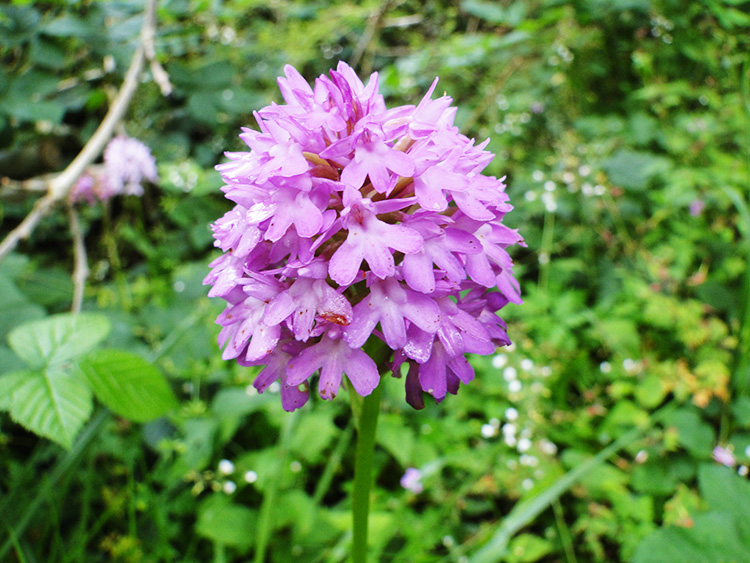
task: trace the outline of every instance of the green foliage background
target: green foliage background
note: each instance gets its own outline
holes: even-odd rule
[[[222,305],[208,301],[201,283],[214,252],[208,224],[229,208],[213,168],[226,150],[240,150],[239,127],[256,125],[251,112],[280,98],[275,81],[285,63],[293,64],[310,80],[345,59],[364,77],[377,69],[388,104],[416,103],[436,75],[459,109],[456,122],[468,136],[491,139],[491,175],[507,175],[514,210],[506,219],[524,235],[529,246],[514,253],[526,304],[504,310],[515,346],[491,358],[473,357],[478,379],[454,397],[416,413],[404,404],[402,381],[388,379],[378,441],[372,532],[374,560],[400,562],[701,561],[750,561],[750,486],[742,476],[711,461],[714,445],[729,447],[744,468],[750,463],[750,211],[750,2],[739,0],[663,1],[539,0],[393,0],[388,2],[167,0],[158,2],[157,54],[176,88],[166,99],[145,72],[122,129],[152,147],[162,179],[143,196],[82,210],[91,273],[83,309],[103,315],[111,329],[93,355],[69,358],[65,374],[86,373],[81,393],[88,398],[66,449],[30,433],[11,417],[21,374],[43,377],[54,361],[29,368],[11,334],[41,333],[20,325],[70,309],[72,248],[65,212],[54,213],[0,267],[0,411],[0,454],[0,561],[263,561],[335,562],[347,558],[353,434],[346,395],[329,404],[315,399],[297,416],[282,412],[278,396],[248,393],[255,372],[220,360],[213,321]],[[0,176],[23,179],[62,169],[86,142],[108,109],[138,41],[143,7],[140,1],[14,1],[0,5]],[[166,416],[158,409],[124,419],[106,392],[96,393],[107,364],[165,375],[179,402]],[[11,230],[32,207],[35,195],[0,188],[0,236]],[[399,487],[407,467],[423,470],[424,492],[416,494]],[[616,439],[616,452],[583,465]],[[217,469],[222,458],[235,464],[227,475]],[[89,385],[102,405],[92,406]]]

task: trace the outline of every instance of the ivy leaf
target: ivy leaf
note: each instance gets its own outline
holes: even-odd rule
[[[58,365],[87,353],[99,344],[108,335],[110,328],[109,320],[102,315],[90,313],[62,314],[53,316],[43,320],[26,323],[11,331],[7,339],[11,347],[31,368],[41,371],[46,367]]]
[[[91,392],[85,382],[73,373],[52,367],[43,370],[23,372],[23,381],[18,381],[18,375],[14,375],[10,412],[12,419],[39,435],[48,438],[66,448],[70,448],[77,433],[90,415],[93,407]]]
[[[97,398],[114,413],[137,422],[143,422],[155,419],[176,408],[178,403],[167,381],[156,367],[138,355],[123,350],[105,349],[91,353],[80,362],[79,367]]]

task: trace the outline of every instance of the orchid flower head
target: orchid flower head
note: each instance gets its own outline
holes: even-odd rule
[[[522,302],[508,247],[525,244],[517,231],[502,224],[511,208],[504,180],[481,174],[493,156],[453,125],[456,109],[448,95],[432,100],[437,78],[418,105],[387,109],[374,72],[365,84],[346,63],[342,63],[310,85],[296,69],[287,65],[278,83],[285,104],[273,104],[254,113],[260,130],[243,128],[240,136],[249,150],[225,154],[229,161],[216,167],[224,181],[223,192],[235,206],[213,224],[215,244],[221,251],[204,283],[213,286],[208,294],[226,300],[226,308],[217,320],[224,359],[264,366],[254,384],[259,393],[278,380],[284,409],[293,410],[305,404],[316,379],[319,396],[333,400],[343,383],[364,397],[378,386],[383,369],[363,350],[366,342],[378,341],[391,352],[389,367],[397,377],[406,363],[406,400],[417,409],[423,407],[425,393],[439,402],[475,377],[466,354],[490,354],[510,341],[498,311],[509,302]]]

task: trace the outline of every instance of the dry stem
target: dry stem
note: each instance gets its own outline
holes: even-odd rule
[[[75,259],[73,276],[72,277],[74,284],[74,293],[71,312],[76,313],[80,313],[83,300],[85,285],[89,272],[87,257],[83,234],[77,212],[72,202],[68,207],[71,233],[74,244],[74,255]]]
[[[93,135],[73,161],[60,173],[47,181],[47,193],[35,202],[33,209],[16,228],[12,230],[0,244],[0,261],[17,246],[20,241],[29,237],[41,219],[51,211],[55,205],[67,197],[73,185],[87,167],[100,155],[118,123],[123,117],[138,85],[138,78],[143,66],[145,56],[147,51],[152,63],[152,73],[157,66],[154,78],[164,92],[166,86],[171,86],[165,72],[155,61],[153,43],[155,32],[155,0],[148,0],[141,32],[141,44],[136,49],[122,85],[106,116]],[[39,179],[31,179],[25,183],[38,188]]]

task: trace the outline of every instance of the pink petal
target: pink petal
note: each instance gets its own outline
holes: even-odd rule
[[[423,253],[409,254],[405,255],[402,264],[402,268],[405,280],[411,288],[422,293],[432,293],[435,289],[435,278],[432,260]]]
[[[328,269],[331,279],[341,286],[349,286],[356,278],[362,261],[364,257],[364,253],[360,247],[349,240],[355,232],[350,232],[347,239],[336,251],[331,258]]]
[[[423,238],[416,230],[400,225],[389,225],[387,229],[382,233],[381,240],[391,248],[407,254],[412,254],[420,251],[423,245]]]
[[[376,388],[380,381],[377,366],[373,360],[366,353],[361,350],[352,350],[346,362],[344,368],[356,392],[362,396],[367,396]]]
[[[318,388],[319,394],[324,400],[332,400],[337,395],[341,382],[344,362],[340,352],[336,350],[336,346],[331,346],[332,353],[325,358],[321,371]]]

